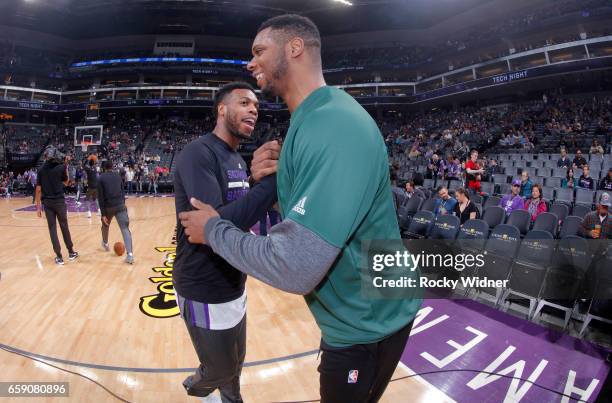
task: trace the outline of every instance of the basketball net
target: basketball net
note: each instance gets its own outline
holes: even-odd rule
[[[83,154],[86,154],[88,146],[92,145],[91,144],[91,142],[87,141],[83,141],[81,145],[81,147]]]

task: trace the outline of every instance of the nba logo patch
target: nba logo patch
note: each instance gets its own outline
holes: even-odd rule
[[[349,384],[353,384],[357,383],[358,379],[358,370],[350,370],[348,376],[348,382]]]

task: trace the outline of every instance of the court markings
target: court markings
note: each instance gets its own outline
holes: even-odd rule
[[[194,372],[196,368],[156,368],[134,367],[125,367],[104,365],[67,360],[33,353],[0,343],[0,348],[5,349],[10,351],[46,361],[79,367],[109,371],[124,372],[157,373],[177,373]],[[278,363],[317,354],[320,351],[317,349],[289,355],[244,363],[244,368]]]

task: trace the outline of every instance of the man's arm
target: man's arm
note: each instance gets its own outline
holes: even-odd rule
[[[65,163],[63,172],[62,177],[63,184],[66,186],[68,186],[69,182],[68,165],[69,164]]]
[[[97,183],[97,196],[101,215],[105,217],[106,217],[105,199],[103,181],[103,177],[99,177]]]
[[[222,191],[215,172],[216,159],[209,148],[203,145],[205,151],[201,153],[193,146],[200,146],[195,144],[182,151],[188,153],[180,159],[177,168],[182,184],[189,199],[194,198],[209,204],[218,210],[222,218],[231,221],[239,228],[247,230],[259,220],[262,214],[266,212],[276,201],[276,179],[275,174],[263,180],[244,196],[230,203],[223,205]]]
[[[41,195],[42,191],[41,190],[41,185],[37,183],[35,190],[35,203],[38,217],[42,217]]]
[[[207,222],[205,229],[207,243],[212,247],[213,251],[222,257],[235,268],[273,287],[292,293],[303,295],[310,293],[322,280],[340,252],[340,249],[330,244],[305,227],[289,219],[285,220],[272,228],[267,237],[258,236],[243,232],[228,221],[216,217]]]
[[[267,210],[273,206],[277,199],[276,175],[270,175],[263,179],[257,184],[244,196],[218,209],[221,218],[232,222],[239,228],[246,231],[259,221],[261,217]]]

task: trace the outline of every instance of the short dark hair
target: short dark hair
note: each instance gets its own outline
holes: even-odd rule
[[[321,48],[321,39],[319,31],[313,21],[306,17],[295,14],[284,14],[269,19],[261,24],[257,32],[258,33],[268,28],[277,31],[282,31],[284,35],[283,40],[286,40],[293,37],[299,37],[303,39],[305,46]]]
[[[438,193],[442,190],[445,189],[447,189],[447,186],[443,185],[439,186],[438,187],[436,190],[436,193]]]
[[[220,103],[222,103],[225,98],[235,90],[240,89],[244,89],[249,90],[255,93],[255,89],[247,82],[237,81],[238,82],[233,82],[226,84],[219,89],[215,95],[213,107],[213,114],[215,118],[218,116],[218,107]]]
[[[104,161],[103,165],[103,169],[109,171],[113,169],[113,164],[112,160],[108,159],[109,160]]]

